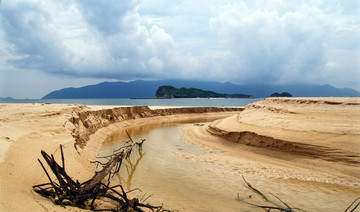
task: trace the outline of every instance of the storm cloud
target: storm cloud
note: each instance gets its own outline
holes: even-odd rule
[[[237,84],[254,82],[271,84],[306,83],[331,84],[338,87],[349,87],[360,89],[359,81],[360,77],[360,6],[358,2],[337,0],[325,1],[296,1],[274,0],[239,1],[231,0],[223,1],[203,0],[191,1],[141,0],[125,1],[69,1],[14,0],[1,2],[0,21],[0,66],[2,86],[0,95],[10,95],[17,85],[31,86],[31,76],[55,82],[47,84],[49,90],[69,85],[63,80],[83,86],[85,78],[90,82],[105,80],[166,79],[172,78],[223,81],[230,81]],[[5,81],[9,81],[10,88],[4,89]]]

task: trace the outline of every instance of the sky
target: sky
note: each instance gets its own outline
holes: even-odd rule
[[[67,87],[77,87],[107,81],[130,81],[135,80],[186,79],[228,82],[239,84],[259,83],[272,84],[307,83],[316,84],[329,84],[340,88],[347,87],[360,90],[360,1],[354,0],[173,0],[108,0],[104,1],[94,0],[0,0],[0,97],[10,96],[14,98],[40,98],[52,91]]]

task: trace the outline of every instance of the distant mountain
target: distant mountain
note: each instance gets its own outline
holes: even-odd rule
[[[157,90],[155,94],[156,99],[157,98],[165,99],[178,98],[254,98],[250,95],[240,94],[222,94],[210,91],[207,91],[195,88],[183,88],[178,89],[172,86],[160,86]]]
[[[14,100],[14,98],[10,97],[4,97],[6,98],[0,97],[0,100]]]
[[[238,93],[242,93],[251,95],[257,98],[269,97],[272,93],[286,91],[290,93],[295,97],[360,97],[360,92],[349,88],[344,88],[340,89],[329,85],[299,84],[277,85],[258,84],[238,85],[228,82],[224,83],[204,81],[184,80],[168,80],[150,81],[136,80],[138,81],[124,82],[105,82],[94,85],[90,85],[78,88],[66,88],[52,92],[44,96],[43,99],[74,99],[78,98],[82,99],[91,98],[153,98],[159,86],[164,85],[170,85],[174,87],[194,88],[221,93],[229,94]]]

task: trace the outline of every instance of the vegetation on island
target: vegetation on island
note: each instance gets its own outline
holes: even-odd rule
[[[207,91],[195,88],[181,88],[179,89],[172,86],[166,85],[168,86],[160,86],[156,92],[155,97],[156,98],[164,99],[181,98],[253,98],[253,96],[252,95],[240,94],[222,94],[210,91]]]
[[[281,93],[281,94],[276,92],[274,93],[269,97],[292,97],[292,95],[290,93],[286,92]]]

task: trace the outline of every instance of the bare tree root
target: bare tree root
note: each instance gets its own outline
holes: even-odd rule
[[[118,185],[110,187],[110,178],[120,170],[123,160],[128,159],[134,148],[138,148],[140,152],[145,139],[138,142],[132,140],[129,134],[128,135],[130,140],[126,142],[124,146],[117,150],[111,155],[103,158],[108,158],[108,162],[102,164],[99,160],[93,163],[103,166],[102,170],[95,173],[93,177],[84,183],[79,183],[78,179],[75,181],[65,172],[65,160],[62,145],[60,145],[62,163],[62,167],[56,162],[53,155],[48,155],[45,151],[41,151],[43,158],[55,176],[56,180],[53,180],[40,159],[38,160],[46,175],[49,181],[48,183],[41,184],[33,186],[34,191],[50,199],[55,204],[63,206],[73,206],[81,208],[90,209],[94,211],[142,211],[146,210],[155,211],[170,211],[160,206],[155,206],[143,203],[151,196],[144,199],[145,195],[140,200],[137,198],[130,198],[127,194],[132,191],[126,192],[122,186],[123,185]],[[101,209],[95,208],[95,202],[98,200],[107,200],[111,202],[115,202],[116,207],[107,209]],[[106,184],[101,181],[107,178],[107,182]],[[140,189],[135,189],[131,191],[139,190]]]
[[[238,193],[237,200],[256,207],[265,209],[268,211],[272,211],[272,210],[276,211],[291,212],[304,211],[304,210],[297,208],[293,208],[288,205],[290,204],[285,203],[285,202],[275,195],[271,193],[270,194],[280,201],[281,204],[275,202],[271,200],[265,195],[260,191],[252,186],[251,184],[247,182],[243,176],[242,177],[248,188],[254,192],[262,198],[266,203],[271,204],[269,205],[263,205],[251,203],[247,201],[241,199]]]

